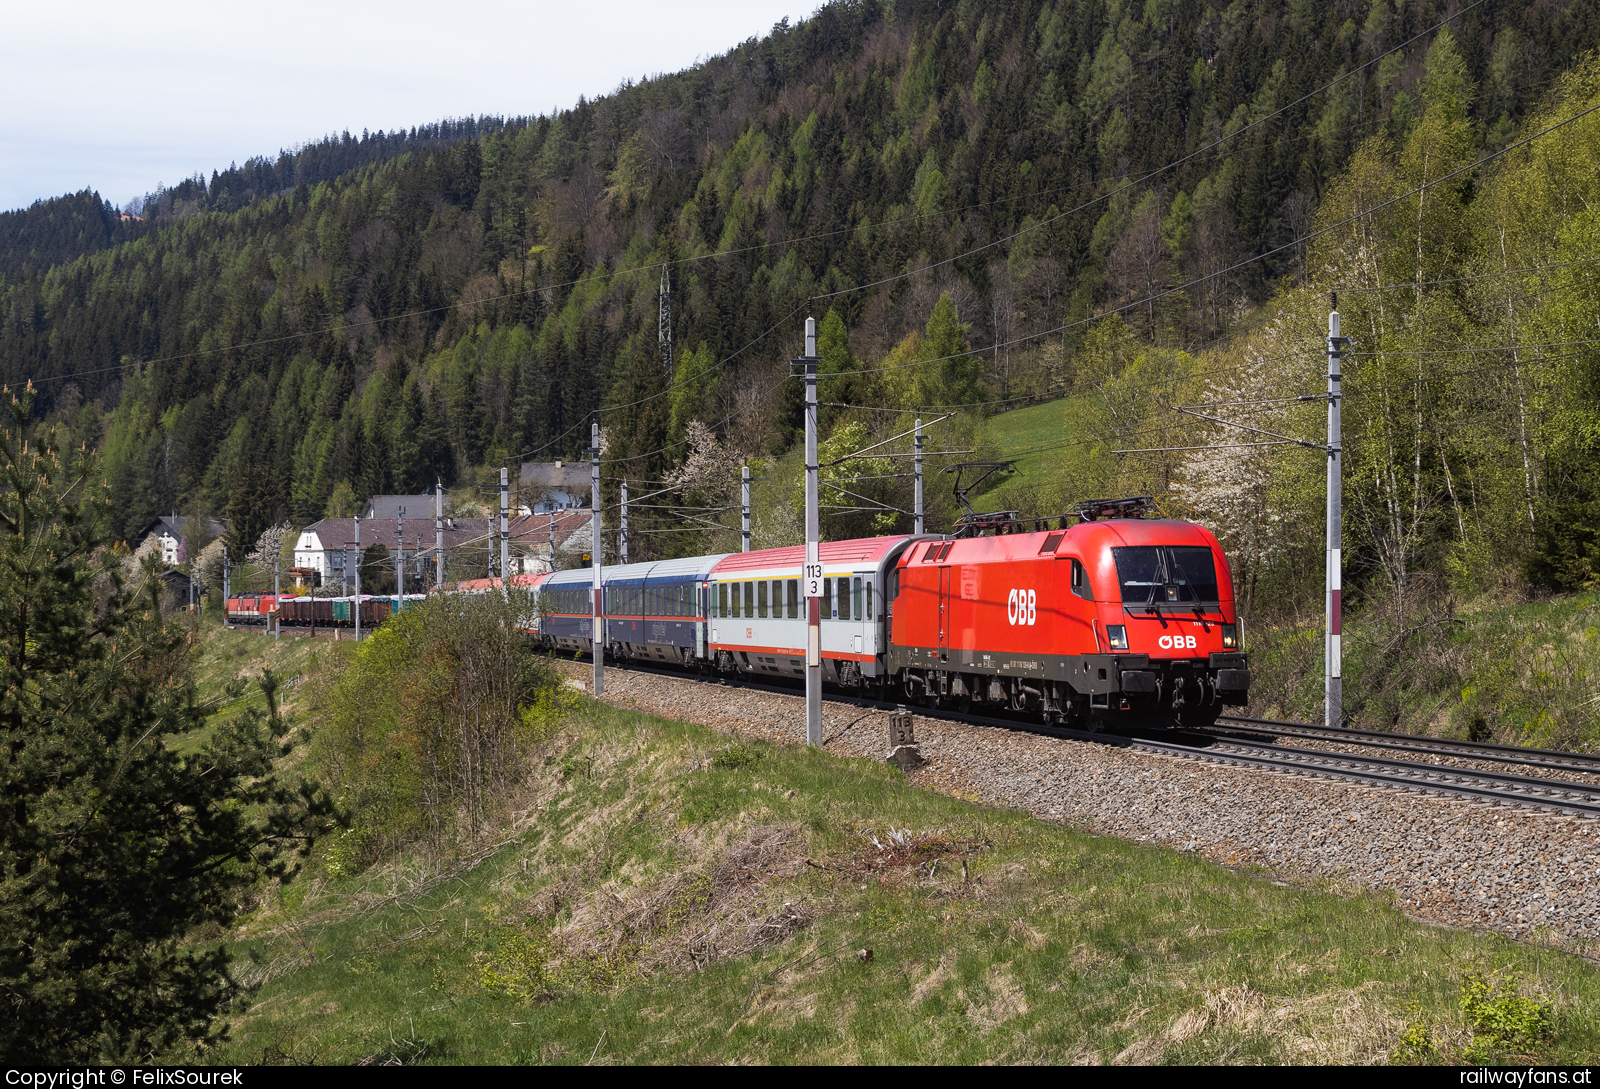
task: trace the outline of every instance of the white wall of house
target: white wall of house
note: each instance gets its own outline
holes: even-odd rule
[[[327,549],[315,531],[304,531],[299,535],[294,548],[294,566],[315,569],[325,582],[337,579],[344,573],[346,557],[343,549]]]

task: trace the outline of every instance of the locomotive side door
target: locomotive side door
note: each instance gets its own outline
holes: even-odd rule
[[[938,615],[938,647],[940,662],[948,661],[950,614],[950,601],[951,567],[942,565],[939,570]]]

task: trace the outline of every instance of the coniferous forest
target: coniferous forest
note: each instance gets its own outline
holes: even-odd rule
[[[788,373],[808,312],[823,326],[825,436],[842,455],[905,429],[908,409],[959,413],[948,434],[1014,404],[1091,393],[1092,407],[1069,414],[1079,470],[1026,496],[1042,515],[1106,489],[1147,490],[1219,527],[1252,587],[1301,576],[1320,529],[1320,465],[1292,469],[1283,450],[1126,460],[1113,448],[1190,445],[1209,425],[1171,414],[1170,405],[1317,391],[1329,289],[1346,289],[1346,331],[1375,354],[1349,362],[1352,390],[1384,391],[1347,409],[1359,525],[1351,549],[1376,574],[1424,567],[1484,585],[1506,567],[1552,586],[1579,586],[1600,576],[1588,393],[1599,377],[1583,300],[1597,127],[1587,117],[1519,147],[1515,142],[1592,104],[1600,17],[1590,4],[1365,0],[1000,0],[843,0],[688,70],[631,84],[552,116],[472,119],[316,142],[149,193],[129,220],[91,192],[0,215],[0,379],[33,383],[61,429],[104,454],[115,537],[172,510],[223,517],[243,547],[268,525],[350,512],[365,495],[473,483],[484,466],[585,456],[592,420],[603,425],[608,477],[678,484],[682,502],[725,500],[703,470],[747,457],[782,458],[798,437],[802,391]],[[650,532],[668,518],[639,510],[633,557],[707,548],[713,534]],[[824,523],[833,536],[910,525],[892,511]],[[863,478],[854,490],[897,509],[904,483]],[[664,272],[671,291],[672,362],[663,360],[659,307]],[[1567,345],[1506,357],[1466,354],[1539,341]]]

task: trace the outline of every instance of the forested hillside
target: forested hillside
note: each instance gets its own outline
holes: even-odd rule
[[[1094,488],[1140,484],[1224,525],[1254,578],[1314,532],[1288,471],[1245,456],[1208,469],[1169,457],[1127,463],[1108,452],[1179,434],[1153,389],[1205,394],[1206,360],[1245,360],[1240,377],[1215,380],[1228,399],[1265,387],[1315,392],[1316,311],[1331,286],[1414,290],[1358,297],[1346,328],[1370,349],[1467,335],[1525,342],[1538,297],[1486,298],[1477,287],[1431,286],[1465,270],[1523,268],[1586,246],[1551,229],[1583,206],[1561,191],[1500,181],[1534,150],[1475,163],[1589,92],[1558,80],[1600,41],[1600,17],[1588,3],[1205,0],[845,1],[685,72],[646,81],[555,115],[330,157],[322,175],[258,161],[158,196],[139,237],[44,268],[0,253],[0,376],[36,382],[74,436],[105,447],[120,533],[172,508],[229,516],[240,538],[283,515],[305,523],[366,494],[455,482],[504,459],[574,457],[587,445],[592,418],[605,426],[609,477],[678,481],[704,501],[718,486],[703,469],[787,450],[798,426],[799,385],[786,377],[807,307],[825,326],[825,401],[883,409],[961,405],[970,417],[1031,397],[1089,390],[1106,423],[1077,476],[1030,496],[1040,513]],[[1581,579],[1586,545],[1538,513],[1591,501],[1579,422],[1552,438],[1560,376],[1520,371],[1523,419],[1475,478],[1476,435],[1504,416],[1457,413],[1456,389],[1406,369],[1425,356],[1374,357],[1360,380],[1395,394],[1351,438],[1376,524],[1405,547],[1370,541],[1376,563],[1452,562],[1474,573],[1543,539],[1559,579]],[[903,429],[905,416],[859,408],[827,411],[834,449],[842,454]],[[635,554],[697,548],[693,534],[651,536],[652,514],[640,511]],[[675,358],[669,371],[657,341],[662,268],[670,277]],[[1424,193],[1304,243],[1297,240],[1420,185]],[[1593,147],[1574,126],[1559,145],[1588,163],[1591,188]],[[1249,362],[1286,358],[1291,336],[1304,366],[1294,373]],[[901,507],[896,480],[854,489]],[[1481,401],[1500,388],[1465,378],[1459,392]],[[1259,545],[1240,517],[1280,536]]]
[[[0,212],[0,275],[20,280],[80,256],[143,236],[159,224],[205,211],[231,212],[300,184],[312,185],[334,179],[357,167],[424,149],[435,149],[512,126],[527,125],[527,120],[482,117],[445,120],[406,131],[363,133],[358,139],[347,132],[281,151],[276,158],[257,157],[223,171],[213,170],[209,186],[201,174],[169,187],[164,185],[119,209],[92,190],[36,202],[26,209]]]

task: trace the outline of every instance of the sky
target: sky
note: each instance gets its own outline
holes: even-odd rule
[[[540,114],[612,91],[625,79],[680,70],[754,36],[765,36],[782,17],[798,23],[820,7],[820,0],[688,0],[684,2],[508,0],[389,0],[385,3],[295,0],[253,5],[161,1],[143,5],[84,0],[69,4],[0,0],[0,212],[89,187],[117,205],[193,175],[342,131],[406,128],[445,117]]]

